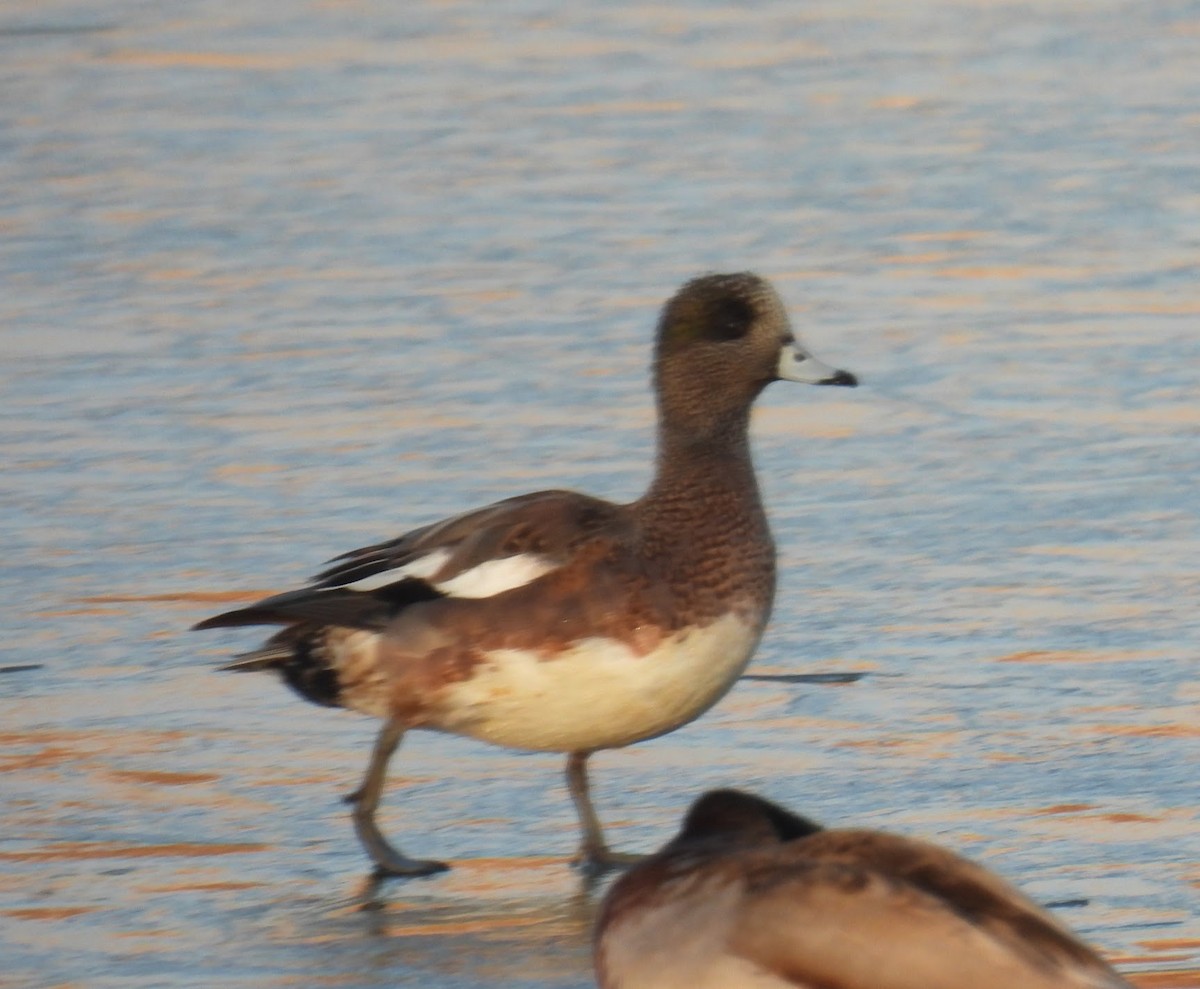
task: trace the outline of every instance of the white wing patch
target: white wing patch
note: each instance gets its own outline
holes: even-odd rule
[[[445,549],[439,549],[413,560],[401,567],[395,567],[344,585],[351,590],[367,592],[381,588],[407,577],[412,577],[427,580],[443,567],[451,554]]]
[[[443,582],[431,581],[438,590],[453,597],[466,598],[487,598],[529,583],[556,567],[555,563],[543,557],[532,554],[520,554],[514,556],[486,561]]]
[[[346,585],[349,589],[366,592],[386,586],[406,577],[424,579],[442,593],[452,597],[465,598],[487,598],[527,584],[555,568],[557,564],[544,557],[533,554],[522,554],[485,561],[468,570],[457,573],[447,579],[439,580],[438,575],[450,558],[450,550],[439,549],[401,566],[378,573]]]

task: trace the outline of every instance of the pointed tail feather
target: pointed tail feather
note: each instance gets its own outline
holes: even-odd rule
[[[252,625],[273,624],[289,626],[301,623],[379,631],[404,608],[418,603],[437,599],[444,595],[423,581],[413,578],[405,578],[367,593],[340,588],[305,588],[268,597],[246,607],[231,610],[206,619],[194,625],[194,630]]]
[[[219,614],[203,620],[190,627],[193,631],[217,628],[270,624],[286,624],[292,621],[266,609],[253,606]]]
[[[291,645],[269,644],[259,649],[237,655],[234,661],[217,668],[218,672],[255,672],[276,669],[286,664],[294,656],[294,649]]]

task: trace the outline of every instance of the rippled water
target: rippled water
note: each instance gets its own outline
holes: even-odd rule
[[[665,840],[686,801],[710,784],[754,786],[828,823],[864,823],[937,838],[1004,872],[1067,920],[1149,986],[1200,986],[1197,438],[1200,434],[1200,109],[1200,4],[951,2],[728,5],[314,2],[11,2],[0,8],[0,457],[4,656],[0,664],[0,984],[18,986],[588,986],[589,897],[564,865],[576,834],[557,759],[431,736],[411,738],[396,761],[384,820],[412,851],[456,860],[449,876],[365,892],[362,856],[338,798],[361,773],[375,725],[353,715],[305,707],[267,678],[214,676],[210,668],[256,635],[184,631],[234,592],[290,587],[335,553],[484,501],[537,487],[570,485],[622,500],[640,492],[651,453],[647,344],[658,304],[698,271],[752,268],[776,280],[814,349],[864,378],[858,392],[774,387],[755,416],[756,452],[783,559],[777,615],[752,672],[834,677],[747,681],[705,719],[665,739],[595,759],[599,805],[622,847],[648,850]]]

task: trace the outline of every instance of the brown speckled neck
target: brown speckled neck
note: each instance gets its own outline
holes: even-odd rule
[[[720,430],[699,434],[660,420],[655,477],[641,503],[644,518],[662,512],[673,516],[690,515],[698,519],[711,517],[719,505],[745,515],[763,517],[763,510],[748,439],[748,406],[738,419],[725,423]]]
[[[747,434],[748,408],[736,426],[703,437],[665,425],[660,430],[656,476],[646,494],[634,505],[646,557],[661,558],[669,569],[667,577],[686,601],[689,620],[705,621],[735,609],[753,611],[765,623],[775,591],[775,550],[754,472]]]

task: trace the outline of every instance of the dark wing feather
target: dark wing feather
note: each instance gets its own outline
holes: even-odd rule
[[[269,597],[244,608],[236,609],[207,619],[192,627],[197,630],[225,627],[271,624],[287,625],[305,623],[378,631],[403,608],[420,601],[436,599],[442,595],[423,581],[408,578],[370,592],[359,592],[337,588],[306,588]]]

